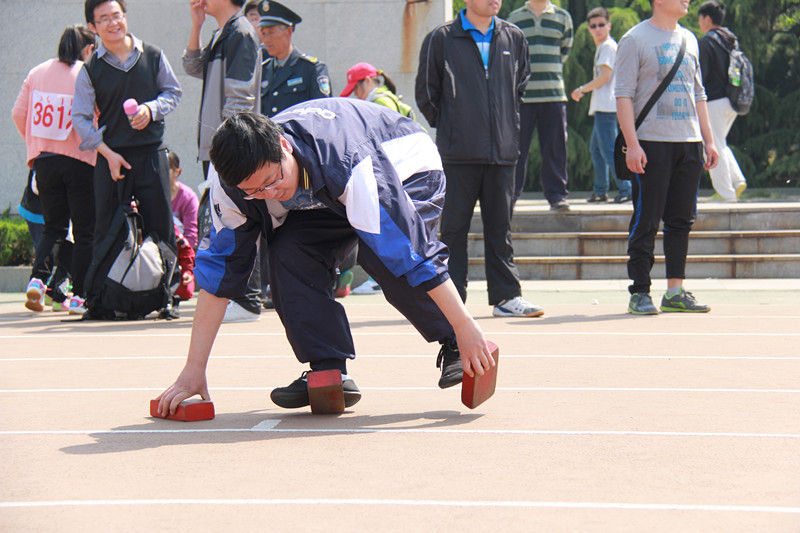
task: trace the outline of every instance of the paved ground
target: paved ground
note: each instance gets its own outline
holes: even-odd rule
[[[800,280],[690,280],[686,286],[714,308],[709,315],[626,316],[624,281],[525,282],[525,296],[547,308],[542,319],[496,319],[484,304],[484,283],[470,285],[470,308],[501,351],[498,391],[490,401],[471,412],[460,404],[458,389],[436,389],[435,346],[427,345],[380,296],[352,296],[345,299],[360,357],[349,367],[365,397],[341,417],[280,410],[268,401],[268,390],[292,381],[300,372],[273,312],[257,323],[223,325],[210,362],[209,382],[218,415],[214,421],[189,424],[148,418],[148,401],[173,381],[184,361],[193,306],[183,305],[184,318],[175,322],[66,323],[62,314],[25,312],[21,293],[0,295],[0,531],[419,531],[800,532],[800,349]]]

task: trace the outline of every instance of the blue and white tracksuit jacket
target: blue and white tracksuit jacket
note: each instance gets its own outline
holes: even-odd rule
[[[310,192],[318,209],[297,208],[296,202],[280,202],[273,200],[243,200],[244,195],[238,188],[228,188],[215,179],[211,191],[213,227],[199,247],[194,274],[201,288],[217,296],[230,298],[242,294],[253,266],[260,234],[267,235],[270,248],[270,275],[276,307],[282,318],[294,315],[281,310],[280,299],[286,304],[292,295],[286,294],[287,286],[295,293],[305,292],[305,304],[326,305],[321,298],[333,301],[332,294],[307,286],[319,284],[319,278],[298,280],[301,274],[277,264],[291,256],[293,264],[306,266],[305,257],[317,256],[306,249],[316,246],[317,255],[327,255],[333,251],[318,242],[327,233],[337,239],[349,231],[353,245],[359,243],[359,262],[381,285],[388,300],[412,321],[428,341],[445,339],[453,331],[425,292],[448,280],[446,246],[436,239],[436,229],[444,200],[445,180],[437,147],[420,125],[390,109],[360,100],[347,98],[326,98],[300,103],[272,118],[286,130],[284,135],[293,148],[293,155],[308,174],[311,191],[299,189],[293,200]],[[283,233],[296,232],[289,227],[296,222],[298,228],[311,224],[315,231],[311,240],[293,233],[292,247],[278,248]],[[351,348],[343,347],[342,357],[353,357]],[[304,357],[313,362],[319,355]],[[284,293],[284,298],[276,297],[275,291]],[[323,310],[316,308],[319,317],[324,317]],[[302,336],[311,334],[306,326]],[[299,359],[304,360],[292,342]],[[284,320],[291,341],[292,333]]]

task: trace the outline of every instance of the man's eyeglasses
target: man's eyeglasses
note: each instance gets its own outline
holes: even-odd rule
[[[265,191],[270,190],[275,188],[282,183],[284,177],[283,173],[282,160],[279,164],[280,172],[280,177],[271,181],[271,182],[264,186],[252,192],[241,189],[240,190],[247,195],[242,198],[246,200],[251,200],[256,199],[256,196]]]
[[[121,22],[125,17],[124,13],[119,12],[110,16],[106,16],[94,21],[95,25],[101,25],[105,26],[112,22]]]
[[[606,26],[606,23],[596,23],[598,24],[593,24],[589,25],[589,27],[590,29],[603,28]]]

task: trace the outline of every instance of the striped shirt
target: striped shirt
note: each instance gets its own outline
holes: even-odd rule
[[[508,20],[519,27],[523,32],[528,42],[530,58],[531,75],[522,102],[528,103],[567,101],[563,78],[563,63],[567,60],[573,44],[573,24],[569,12],[550,3],[540,17],[536,16],[527,3],[509,14]]]

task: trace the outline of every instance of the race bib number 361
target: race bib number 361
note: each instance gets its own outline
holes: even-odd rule
[[[71,112],[73,97],[70,95],[42,92],[34,89],[32,96],[31,134],[36,137],[54,140],[66,140],[72,128]]]

